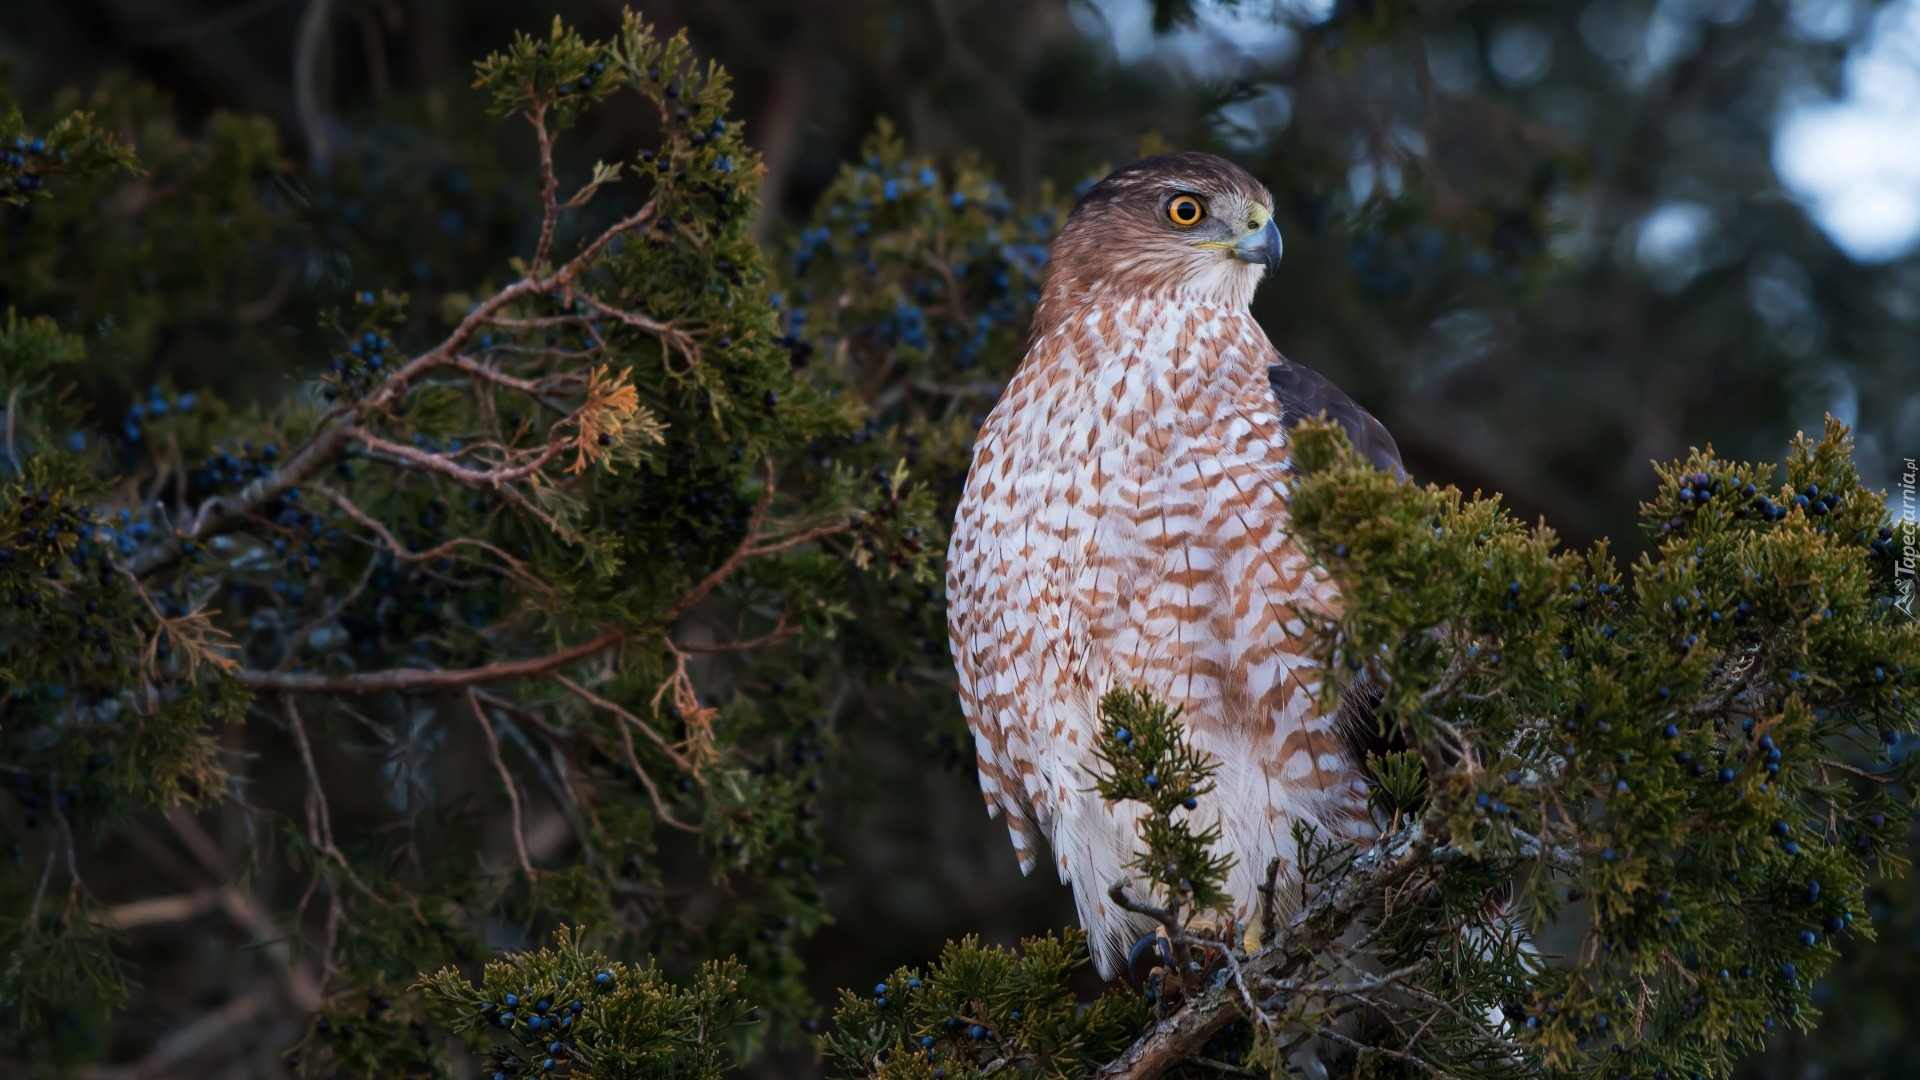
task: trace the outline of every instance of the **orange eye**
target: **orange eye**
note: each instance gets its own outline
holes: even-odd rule
[[[1200,201],[1191,195],[1178,195],[1169,202],[1167,210],[1168,216],[1172,223],[1183,228],[1191,227],[1199,223],[1205,216],[1205,210]]]

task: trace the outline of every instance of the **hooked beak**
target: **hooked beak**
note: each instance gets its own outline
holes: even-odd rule
[[[1283,245],[1281,235],[1274,221],[1269,218],[1260,229],[1250,233],[1232,245],[1231,249],[1235,257],[1248,262],[1265,264],[1269,274],[1276,272],[1282,257]]]

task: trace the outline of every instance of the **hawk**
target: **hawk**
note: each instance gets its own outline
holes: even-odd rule
[[[1026,357],[980,430],[949,548],[949,637],[989,814],[1004,812],[1023,873],[1037,865],[1044,836],[1063,880],[1069,882],[1099,970],[1109,979],[1148,922],[1112,904],[1108,891],[1116,882],[1145,897],[1129,870],[1138,844],[1133,809],[1106,803],[1094,789],[1099,698],[1113,686],[1143,686],[1180,707],[1190,742],[1218,762],[1217,789],[1195,812],[1197,829],[1217,820],[1236,861],[1228,883],[1241,926],[1258,918],[1259,885],[1271,858],[1295,865],[1294,823],[1312,823],[1327,837],[1360,837],[1373,830],[1360,758],[1341,715],[1317,705],[1318,672],[1297,609],[1335,611],[1337,591],[1289,535],[1290,427],[1323,414],[1344,425],[1359,450],[1381,468],[1400,473],[1399,450],[1384,427],[1321,375],[1281,357],[1248,311],[1257,284],[1282,256],[1270,193],[1244,169],[1210,154],[1178,153],[1151,157],[1115,172],[1085,193],[1052,245]]]

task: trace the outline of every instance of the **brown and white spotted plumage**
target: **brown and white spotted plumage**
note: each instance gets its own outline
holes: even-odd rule
[[[1229,883],[1243,925],[1257,916],[1259,879],[1272,856],[1294,865],[1293,823],[1311,822],[1329,836],[1359,836],[1370,830],[1363,776],[1341,719],[1316,708],[1318,678],[1296,608],[1329,611],[1339,602],[1334,587],[1295,545],[1288,531],[1289,426],[1323,412],[1348,425],[1364,453],[1397,470],[1398,454],[1385,430],[1324,379],[1281,358],[1247,310],[1253,291],[1280,249],[1267,190],[1239,167],[1206,154],[1153,157],[1114,174],[1088,192],[1053,245],[1028,355],[980,432],[948,556],[950,640],[990,813],[1005,812],[1023,871],[1038,864],[1044,837],[1063,880],[1070,881],[1100,969],[1110,977],[1144,924],[1109,901],[1109,886],[1129,878],[1137,842],[1134,815],[1093,792],[1098,700],[1112,686],[1142,686],[1179,705],[1192,742],[1220,763],[1217,792],[1201,802],[1197,825],[1218,819],[1226,847],[1238,856]]]

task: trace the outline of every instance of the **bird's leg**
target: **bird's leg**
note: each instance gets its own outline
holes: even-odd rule
[[[1240,929],[1232,914],[1225,911],[1194,911],[1184,893],[1172,897],[1165,907],[1128,898],[1124,883],[1115,883],[1108,893],[1123,909],[1153,918],[1153,930],[1140,936],[1129,949],[1124,973],[1130,984],[1147,989],[1149,1000],[1164,1002],[1168,991],[1184,996],[1198,990],[1225,962],[1226,955],[1240,940]]]
[[[1170,999],[1188,997],[1202,989],[1216,972],[1225,965],[1227,952],[1234,947],[1240,929],[1229,914],[1208,912],[1193,914],[1178,922],[1161,922],[1135,942],[1129,953],[1128,970],[1136,985],[1145,985],[1151,1001],[1158,1001],[1164,1006]],[[1137,973],[1146,968],[1144,979]]]
[[[1154,999],[1159,996],[1159,991],[1164,985],[1164,975],[1175,968],[1174,949],[1164,926],[1156,924],[1153,930],[1141,935],[1130,948],[1124,970],[1128,981],[1137,988],[1144,988]]]
[[[1224,963],[1224,954],[1242,941],[1240,927],[1229,912],[1201,912],[1189,918],[1182,934],[1186,948],[1189,981],[1197,985],[1205,982],[1207,976]]]

